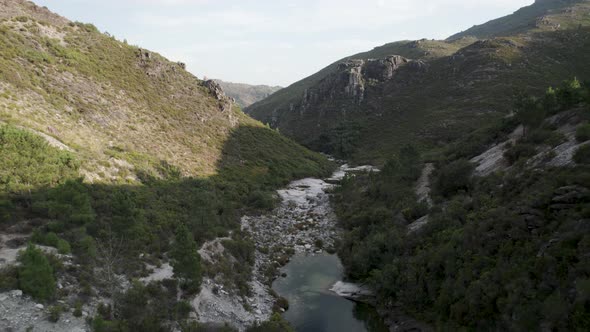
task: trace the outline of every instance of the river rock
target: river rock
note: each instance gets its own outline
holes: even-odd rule
[[[353,283],[349,283],[338,281],[329,290],[342,297],[355,301],[368,302],[367,300],[371,299],[375,296],[372,290],[365,286]]]

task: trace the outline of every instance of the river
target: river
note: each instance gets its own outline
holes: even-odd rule
[[[296,331],[301,332],[307,331],[328,332],[384,332],[388,331],[387,327],[383,324],[375,309],[366,305],[356,303],[343,298],[334,293],[330,289],[335,283],[343,279],[343,267],[337,255],[321,254],[302,254],[294,257],[286,266],[282,268],[281,272],[286,273],[286,277],[277,279],[273,284],[274,290],[289,301],[289,310],[284,314],[284,318],[289,321]]]

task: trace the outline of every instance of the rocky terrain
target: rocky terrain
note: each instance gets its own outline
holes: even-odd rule
[[[221,324],[226,322],[242,330],[256,322],[267,320],[272,313],[275,300],[270,290],[271,281],[278,276],[279,268],[288,262],[290,257],[295,254],[315,254],[327,250],[334,251],[334,241],[340,236],[335,216],[329,201],[330,189],[347,174],[378,170],[370,166],[350,167],[344,164],[327,180],[308,178],[291,182],[286,188],[276,191],[282,202],[272,213],[258,216],[242,216],[242,230],[248,232],[255,241],[256,250],[253,279],[249,284],[253,296],[241,299],[229,290],[224,290],[223,285],[210,278],[205,278],[201,291],[191,303],[197,313],[196,318],[203,323]],[[201,256],[209,261],[224,250],[220,242],[225,238],[219,238],[205,244],[200,250]]]

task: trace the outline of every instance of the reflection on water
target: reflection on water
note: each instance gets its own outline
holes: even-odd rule
[[[298,332],[308,331],[327,332],[360,332],[364,331],[373,332],[387,331],[373,308],[365,305],[359,305],[338,296],[329,290],[334,283],[343,278],[343,267],[337,256],[333,255],[322,254],[311,256],[295,256],[281,271],[287,273],[287,277],[278,279],[273,283],[273,289],[282,296],[288,299],[290,307],[284,316]]]

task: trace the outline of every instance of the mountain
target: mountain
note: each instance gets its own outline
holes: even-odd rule
[[[257,85],[253,85],[238,83],[227,82],[220,80],[214,80],[219,84],[220,84],[227,95],[235,100],[238,105],[242,108],[245,108],[271,95],[283,87],[277,86]]]
[[[590,24],[590,19],[587,14],[590,5],[582,1],[572,0],[536,0],[534,4],[520,9],[512,14],[486,23],[482,25],[472,27],[466,31],[456,34],[448,38],[448,40],[453,40],[468,36],[476,37],[480,39],[514,35],[531,31],[537,31],[561,29],[569,29],[576,28],[580,25],[586,26]]]
[[[245,111],[254,117],[278,129],[284,134],[309,147],[355,160],[381,162],[405,143],[413,142],[423,150],[444,145],[492,120],[510,114],[514,91],[523,88],[536,92],[570,77],[589,77],[590,69],[586,64],[585,56],[590,48],[590,22],[588,18],[590,2],[586,0],[570,1],[540,1],[505,18],[490,22],[444,41],[426,40],[396,42],[345,58],[249,107]],[[489,35],[491,39],[479,39]]]
[[[195,311],[190,302],[199,291],[204,274],[225,285],[224,294],[249,294],[252,268],[247,260],[224,271],[216,272],[200,258],[198,250],[205,242],[222,236],[227,247],[234,245],[242,255],[255,255],[252,240],[241,233],[240,217],[246,213],[259,213],[273,208],[277,201],[275,190],[294,179],[328,175],[334,166],[325,157],[310,151],[246,115],[215,81],[201,81],[186,71],[183,63],[171,62],[155,52],[122,42],[88,24],[73,22],[25,0],[0,0],[0,288],[3,310],[0,330],[43,330],[150,331],[198,329],[202,326],[185,327],[187,320]],[[157,280],[145,279],[153,270],[163,268],[166,276]]]

